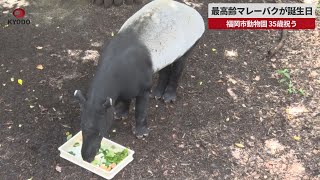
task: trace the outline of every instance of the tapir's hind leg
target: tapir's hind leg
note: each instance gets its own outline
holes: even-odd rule
[[[178,82],[182,73],[185,63],[186,59],[184,56],[180,58],[175,62],[174,62],[171,68],[171,72],[169,78],[169,80],[164,93],[162,97],[165,102],[174,102],[176,99],[176,91],[178,84]]]
[[[171,64],[159,71],[159,77],[158,82],[156,86],[153,90],[152,93],[152,97],[155,97],[157,99],[163,98],[162,97],[164,93],[166,88],[169,81],[170,71],[171,73],[171,66],[172,66]]]
[[[180,78],[184,68],[186,60],[190,54],[190,53],[194,47],[198,44],[198,41],[197,41],[190,50],[189,50],[181,57],[175,61],[171,67],[171,71],[166,89],[162,97],[165,102],[174,102],[176,99],[176,90],[178,86],[178,82]]]

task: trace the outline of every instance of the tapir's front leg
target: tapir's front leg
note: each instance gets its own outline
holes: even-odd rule
[[[147,126],[147,112],[149,101],[149,91],[144,91],[138,96],[136,98],[135,115],[136,125],[133,129],[133,133],[135,134],[138,139],[148,136],[149,132],[149,130]]]

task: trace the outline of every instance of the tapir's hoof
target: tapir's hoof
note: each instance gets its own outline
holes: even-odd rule
[[[157,100],[161,99],[162,97],[163,92],[162,94],[162,92],[156,89],[152,92],[152,97],[153,97]]]
[[[133,134],[139,139],[143,139],[141,138],[146,137],[148,136],[150,131],[147,127],[143,127],[139,128],[133,127],[132,130]]]
[[[151,96],[155,98],[157,100],[161,99],[163,95],[164,91],[163,88],[161,88],[157,87],[153,89],[152,94]]]
[[[165,103],[175,102],[177,97],[176,95],[176,91],[172,90],[167,90],[162,97]]]

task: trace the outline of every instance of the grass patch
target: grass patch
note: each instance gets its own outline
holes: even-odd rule
[[[302,88],[298,89],[296,89],[291,79],[290,71],[289,70],[285,68],[286,69],[281,69],[276,71],[277,74],[280,75],[281,79],[279,81],[280,84],[284,84],[287,88],[287,92],[290,94],[299,94],[303,96],[305,96],[306,93],[305,92]]]

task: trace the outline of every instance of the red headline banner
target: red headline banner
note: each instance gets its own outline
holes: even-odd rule
[[[208,18],[208,28],[211,29],[296,29],[294,30],[303,29],[315,29],[315,18]]]

